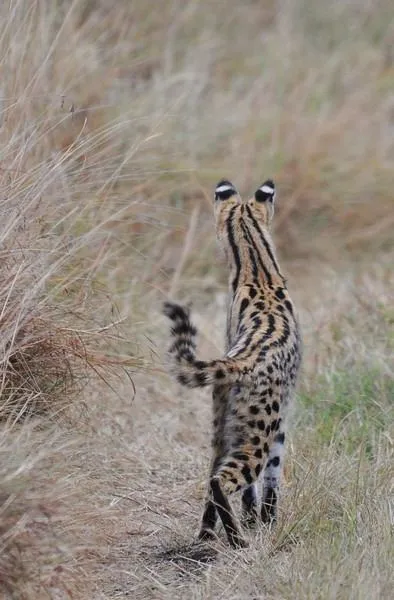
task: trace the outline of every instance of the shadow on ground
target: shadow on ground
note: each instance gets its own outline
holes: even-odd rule
[[[184,576],[191,575],[195,576],[203,572],[208,566],[214,562],[218,554],[217,550],[207,543],[199,542],[192,543],[167,549],[156,554],[155,558],[163,567],[166,563],[176,567],[179,576]]]

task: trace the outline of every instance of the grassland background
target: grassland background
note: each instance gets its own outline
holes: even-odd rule
[[[7,599],[243,599],[390,599],[394,588],[393,496],[394,300],[394,14],[391,0],[216,1],[208,0],[119,1],[112,6],[104,0],[11,0],[0,4],[0,317],[1,321],[0,446],[0,595]],[[279,521],[276,530],[251,533],[249,550],[233,552],[221,541],[203,552],[193,544],[200,514],[209,457],[210,394],[179,389],[162,370],[160,361],[167,342],[167,326],[160,314],[161,301],[169,297],[192,302],[201,334],[201,355],[214,356],[221,352],[225,315],[226,270],[214,238],[211,210],[212,188],[220,177],[230,177],[244,194],[250,194],[266,177],[274,177],[279,191],[274,232],[278,253],[300,313],[305,342],[305,357],[288,449]]]

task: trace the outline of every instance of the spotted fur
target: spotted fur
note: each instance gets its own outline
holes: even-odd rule
[[[232,182],[221,180],[216,187],[214,208],[217,237],[226,257],[229,268],[229,300],[227,317],[226,350],[223,358],[210,361],[198,360],[196,356],[196,329],[190,319],[189,309],[174,303],[165,303],[164,311],[173,323],[171,332],[173,339],[169,354],[172,372],[180,383],[189,387],[213,386],[213,448],[208,491],[199,536],[202,540],[212,538],[218,514],[223,524],[230,544],[234,547],[244,546],[245,542],[228,499],[230,494],[242,489],[243,524],[248,526],[256,522],[258,501],[256,481],[261,477],[264,481],[260,512],[262,522],[275,521],[280,476],[283,465],[286,417],[291,403],[301,360],[301,339],[295,310],[287,289],[286,282],[279,267],[270,233],[270,225],[274,214],[275,186],[271,179],[261,185],[250,200],[242,201]]]

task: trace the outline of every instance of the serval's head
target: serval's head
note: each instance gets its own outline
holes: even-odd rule
[[[217,234],[220,240],[227,238],[230,243],[232,238],[237,236],[237,229],[243,224],[255,219],[261,229],[269,231],[274,212],[275,194],[275,186],[273,181],[269,179],[264,182],[256,191],[253,197],[248,200],[243,201],[234,185],[229,180],[221,180],[217,185],[215,191],[215,203],[214,208]]]

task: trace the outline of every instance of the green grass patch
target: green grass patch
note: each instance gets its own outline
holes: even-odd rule
[[[334,443],[340,451],[344,450],[349,453],[353,453],[363,446],[366,453],[372,457],[375,442],[380,433],[384,431],[393,424],[393,416],[394,380],[377,369],[364,369],[359,368],[349,371],[336,371],[327,378],[320,379],[314,392],[301,394],[298,401],[303,414],[307,412],[311,423],[320,442],[324,444]]]

